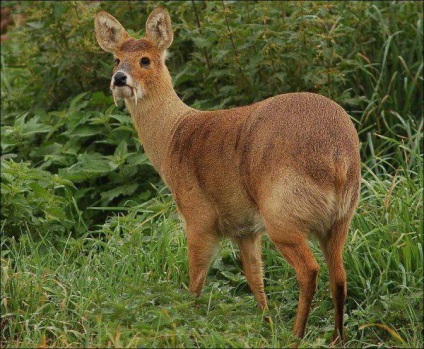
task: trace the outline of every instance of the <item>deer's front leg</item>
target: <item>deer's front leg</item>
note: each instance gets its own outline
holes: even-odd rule
[[[264,286],[262,266],[261,247],[261,234],[255,233],[251,233],[250,235],[242,237],[236,238],[233,240],[239,245],[240,251],[241,259],[245,276],[251,290],[259,304],[260,307],[263,311],[268,309],[266,296],[264,290]]]
[[[190,285],[189,290],[195,297],[199,297],[201,293],[206,277],[210,264],[216,252],[219,245],[219,236],[214,232],[206,231],[199,225],[190,225],[187,229],[188,249],[189,265]]]

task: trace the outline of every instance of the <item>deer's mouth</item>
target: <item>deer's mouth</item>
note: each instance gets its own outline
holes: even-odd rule
[[[115,86],[111,86],[111,88],[115,104],[116,106],[117,104],[118,100],[127,99],[131,100],[132,98],[134,102],[137,106],[137,101],[142,95],[143,94],[139,93],[136,87],[128,86],[130,85],[119,86],[113,85]]]
[[[115,86],[112,88],[112,92],[115,98],[119,100],[119,99],[123,99],[132,97],[134,94],[133,88],[127,85],[123,86]]]

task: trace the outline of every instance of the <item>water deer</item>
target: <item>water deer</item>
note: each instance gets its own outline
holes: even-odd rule
[[[130,113],[140,140],[152,164],[172,193],[179,213],[184,222],[188,245],[189,275],[189,291],[199,297],[203,287],[209,266],[222,237],[228,237],[238,244],[245,277],[262,310],[269,308],[264,290],[261,250],[261,235],[265,232],[295,271],[299,286],[299,300],[294,326],[294,336],[304,337],[305,328],[316,286],[319,267],[308,245],[308,239],[313,236],[319,241],[329,270],[331,292],[335,309],[335,324],[334,339],[343,339],[343,318],[346,293],[346,275],[343,263],[342,252],[351,219],[358,201],[360,182],[360,161],[358,135],[349,117],[342,107],[326,97],[311,93],[290,93],[278,95],[250,105],[225,110],[201,111],[187,106],[175,92],[170,74],[165,64],[166,52],[173,42],[173,31],[169,14],[164,7],[157,7],[147,18],[145,37],[135,40],[113,16],[103,11],[95,16],[95,34],[100,47],[115,56],[115,64],[110,86],[115,100],[123,99]]]

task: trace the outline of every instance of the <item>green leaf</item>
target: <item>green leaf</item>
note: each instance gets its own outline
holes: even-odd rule
[[[102,127],[95,126],[81,125],[72,130],[69,135],[73,137],[88,137],[101,134],[102,128]]]
[[[139,185],[137,183],[133,183],[133,184],[122,185],[107,191],[101,193],[101,196],[103,200],[107,200],[109,202],[115,198],[121,195],[130,195],[134,193],[137,189]]]
[[[128,156],[128,146],[126,141],[124,140],[122,140],[119,144],[115,150],[114,157],[122,159]]]
[[[50,131],[51,130],[51,126],[43,124],[38,122],[39,118],[36,116],[34,116],[21,126],[20,130],[20,134],[24,136],[27,136],[39,133],[46,133]]]
[[[148,158],[146,154],[139,152],[141,153],[134,153],[129,155],[126,160],[128,164],[135,166],[135,165],[139,165],[144,164],[149,162]]]

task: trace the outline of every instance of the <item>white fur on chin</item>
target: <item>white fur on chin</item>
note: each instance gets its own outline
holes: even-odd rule
[[[143,94],[139,89],[135,87],[125,86],[115,86],[112,90],[112,92],[114,100],[115,105],[118,106],[118,100],[124,99],[128,99],[133,98],[135,105],[137,105],[137,103],[138,99],[142,98]]]

